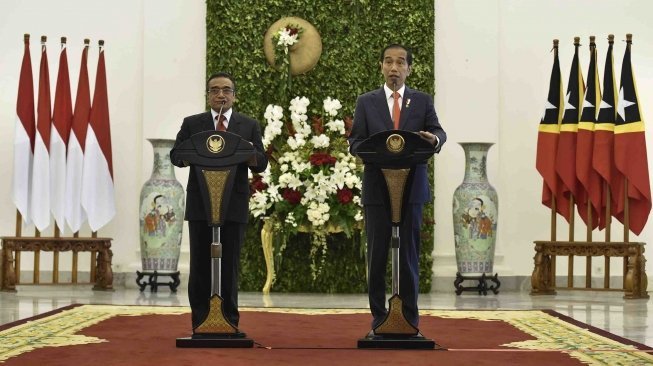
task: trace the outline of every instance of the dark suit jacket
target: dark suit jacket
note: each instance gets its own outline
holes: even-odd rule
[[[252,143],[256,151],[256,166],[249,167],[253,172],[260,173],[266,169],[268,162],[262,143],[259,122],[245,115],[233,111],[229,123],[227,131],[239,135],[244,139]],[[247,167],[242,164],[238,166],[225,220],[243,223],[248,223],[249,211],[248,207],[249,199],[249,188]],[[197,174],[193,166],[188,176],[185,220],[207,220],[201,194],[197,179]],[[186,117],[183,121],[181,128],[177,135],[174,147],[176,147],[192,135],[203,131],[216,129],[210,110],[203,113]],[[186,166],[180,161],[173,161],[174,166],[182,167]]]
[[[374,134],[382,131],[395,129],[390,113],[384,89],[381,87],[358,97],[354,117],[354,121],[349,140],[351,153],[356,155],[358,146],[362,141]],[[440,141],[435,149],[437,153],[446,140],[446,134],[440,125],[434,108],[432,96],[416,90],[411,89],[406,86],[402,102],[399,129],[416,132],[421,131],[427,131],[436,135]],[[385,187],[385,181],[379,168],[366,164],[364,170],[362,200],[363,204],[383,204],[387,195]],[[426,203],[431,199],[426,164],[420,164],[415,167],[415,172],[410,192],[409,203]]]

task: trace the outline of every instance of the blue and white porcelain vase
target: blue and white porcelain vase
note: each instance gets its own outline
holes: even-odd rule
[[[486,169],[487,153],[493,143],[471,142],[473,143],[460,143],[465,153],[466,162],[464,179],[454,192],[453,201],[453,217],[455,241],[455,249],[458,272],[463,275],[479,275],[483,273],[491,274],[493,270],[498,214],[498,197],[496,191],[488,182]]]
[[[183,187],[176,179],[173,166],[171,163],[169,153],[174,144],[174,140],[168,139],[147,139],[152,145],[154,154],[152,174],[149,180],[145,182],[141,190],[140,199],[140,248],[143,271],[148,272],[156,271],[160,273],[177,272],[177,268],[179,259],[182,234],[185,203],[185,193]]]

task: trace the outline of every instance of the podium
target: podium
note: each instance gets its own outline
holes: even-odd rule
[[[228,207],[237,167],[241,164],[246,164],[255,157],[255,151],[253,145],[236,134],[224,131],[203,131],[192,136],[171,151],[171,161],[183,161],[185,165],[191,165],[195,167],[208,223],[213,227],[213,241],[211,245],[211,293],[209,299],[209,311],[203,322],[193,329],[193,336],[176,339],[176,347],[183,348],[253,348],[253,340],[248,338],[224,316],[223,305],[223,299],[221,295],[221,273],[222,245],[220,239],[220,228],[224,221],[225,214]]]
[[[392,227],[390,244],[392,257],[392,295],[389,301],[389,307],[385,319],[364,337],[358,341],[358,348],[375,349],[434,349],[438,345],[432,340],[424,337],[415,326],[408,321],[403,313],[403,302],[399,293],[399,253],[400,243],[399,226],[402,221],[402,209],[408,197],[405,188],[411,186],[415,165],[426,162],[435,152],[435,148],[416,133],[402,130],[390,130],[377,133],[360,143],[357,154],[366,165],[373,165],[381,169],[386,185],[390,202]]]

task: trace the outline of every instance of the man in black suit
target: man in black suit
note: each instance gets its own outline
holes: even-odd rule
[[[256,152],[256,164],[248,168],[258,173],[266,169],[268,162],[264,150],[258,121],[234,111],[232,107],[235,99],[236,87],[233,77],[226,73],[218,73],[210,76],[206,84],[208,104],[212,107],[210,111],[190,116],[184,119],[175,141],[175,148],[196,133],[208,130],[224,130],[238,135],[252,144]],[[188,222],[190,245],[190,270],[188,288],[189,301],[192,311],[192,324],[194,328],[201,324],[208,312],[211,293],[211,263],[210,246],[212,242],[212,227],[208,225],[203,202],[194,167],[191,167],[187,185],[187,193],[185,218]],[[240,254],[249,215],[248,205],[249,201],[248,169],[244,164],[237,166],[234,184],[229,201],[225,219],[221,229],[221,242],[223,246],[221,285],[221,294],[225,316],[233,325],[238,326],[239,321],[238,302],[238,278]],[[173,161],[174,165],[181,167],[187,165],[182,161]]]
[[[368,137],[378,132],[396,129],[412,131],[435,146],[438,153],[446,140],[446,134],[440,125],[434,108],[432,96],[405,86],[406,77],[410,74],[412,63],[412,52],[400,44],[390,44],[381,53],[380,66],[385,82],[383,87],[369,92],[358,97],[354,117],[354,121],[349,140],[351,153],[356,155],[359,144]],[[387,313],[386,304],[386,283],[385,279],[391,233],[390,205],[384,178],[379,168],[372,165],[364,165],[362,201],[364,206],[365,227],[367,236],[368,284],[369,302],[373,317],[372,329],[376,328],[384,320]],[[403,314],[416,328],[419,322],[417,303],[419,280],[420,231],[423,205],[431,199],[426,164],[420,164],[415,167],[413,182],[406,192],[409,196],[408,205],[404,207],[400,233],[401,241],[399,255],[400,274],[399,293],[403,301]]]

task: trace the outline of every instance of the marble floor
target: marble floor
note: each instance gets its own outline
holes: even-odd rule
[[[419,305],[422,309],[507,309],[515,310],[536,309],[551,309],[580,321],[632,340],[653,346],[653,302],[649,299],[625,300],[621,292],[569,291],[558,291],[558,295],[544,296],[531,296],[525,292],[501,292],[496,295],[490,294],[483,296],[467,292],[457,297],[453,291],[420,294]],[[93,291],[90,286],[58,286],[32,285],[19,287],[16,293],[0,292],[0,325],[33,316],[74,303],[135,305],[188,306],[188,300],[184,288],[175,294],[164,287],[154,294],[147,289],[141,293],[137,289],[119,288],[112,292]],[[273,293],[269,295],[251,292],[240,294],[240,306],[257,307],[347,308],[367,308],[367,298],[365,294],[299,294]]]

